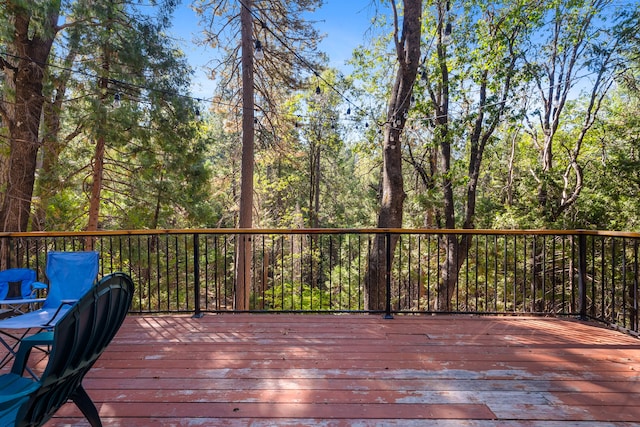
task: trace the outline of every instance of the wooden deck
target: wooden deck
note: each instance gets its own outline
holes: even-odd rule
[[[97,405],[105,426],[448,426],[531,426],[538,427],[591,426],[640,426],[640,340],[596,325],[561,319],[510,317],[399,316],[392,320],[362,315],[223,315],[207,315],[200,319],[176,316],[130,316],[83,384]],[[88,426],[73,404],[66,404],[46,426]]]

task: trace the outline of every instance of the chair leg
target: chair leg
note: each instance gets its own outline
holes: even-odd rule
[[[17,375],[22,376],[24,372],[27,368],[26,364],[28,359],[31,352],[32,347],[28,346],[22,346],[16,354],[12,368],[11,372]],[[38,379],[29,369],[29,373],[37,379]]]
[[[11,334],[4,331],[0,330],[0,334],[4,335],[10,338],[15,342],[11,345],[0,336],[0,343],[9,351],[4,356],[0,362],[0,368],[2,368],[6,365],[11,361],[12,357],[15,357],[17,349],[22,339],[24,339],[30,330],[26,330],[21,336],[15,336]]]
[[[50,346],[53,341],[53,332],[41,332],[27,337],[23,337],[18,348],[18,350],[15,354],[14,363],[11,372],[17,375],[22,376],[25,370],[35,379],[38,380],[38,376],[26,365],[33,348],[41,349],[37,346]]]
[[[74,393],[71,397],[71,399],[81,411],[89,422],[92,427],[102,427],[101,421],[98,413],[97,409],[89,396],[84,389],[81,384],[80,384]]]

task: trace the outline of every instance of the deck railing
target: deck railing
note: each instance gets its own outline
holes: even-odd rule
[[[84,233],[0,233],[0,248],[4,248],[1,267],[28,267],[36,269],[42,281],[47,251],[96,249],[100,254],[100,275],[121,270],[131,275],[137,287],[132,311],[140,313],[170,312],[200,315],[205,312],[233,311],[236,292],[236,245],[240,237],[249,238],[252,254],[248,287],[250,311],[295,312],[380,312],[379,308],[369,310],[365,293],[372,291],[367,270],[376,236],[384,236],[385,243],[398,238],[393,254],[386,245],[385,278],[386,314],[411,313],[530,314],[578,316],[598,320],[637,333],[639,329],[638,308],[639,234],[589,231],[420,230],[347,229],[319,230],[268,230],[209,229],[205,230],[162,230]],[[445,256],[444,237],[472,236],[468,252],[463,256],[447,310],[438,307]]]

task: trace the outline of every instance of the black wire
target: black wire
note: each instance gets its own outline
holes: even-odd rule
[[[320,80],[328,87],[337,94],[351,106],[362,112],[364,116],[368,115],[367,111],[355,104],[345,95],[333,85],[323,78],[319,72],[314,68],[312,64],[304,58],[286,43],[282,39],[279,35],[274,32],[251,8],[249,8],[243,0],[238,0],[242,7],[248,11],[261,26],[261,28],[267,31],[285,48],[290,52],[307,68]]]
[[[222,103],[211,98],[211,99],[204,98],[181,94],[177,92],[144,86],[112,78],[107,78],[108,82],[122,88],[129,88],[138,89],[144,91],[154,92],[175,97],[193,100],[199,102],[203,101],[218,105],[228,107],[233,105],[231,104]],[[62,66],[49,62],[44,62],[36,61],[30,58],[5,52],[0,52],[0,54],[10,58],[29,61],[39,65],[44,68],[45,67],[53,68],[89,78],[94,79],[102,78],[99,75],[76,69]]]
[[[354,103],[343,93],[332,84],[322,77],[320,73],[313,67],[313,65],[292,48],[277,34],[258,16],[249,8],[243,0],[238,0],[242,7],[249,11],[253,18],[259,22],[262,28],[269,32],[278,42],[295,56],[297,60],[307,68],[320,80],[329,88],[341,97],[345,101],[365,116],[369,116],[368,112]],[[207,102],[215,105],[233,108],[234,104],[216,101],[212,98],[203,98],[180,94],[176,92],[168,91],[139,85],[112,78],[108,78],[108,82],[126,89],[126,87],[155,92],[171,96],[179,97],[199,102]],[[17,59],[27,60],[37,64],[43,67],[49,67],[95,79],[100,78],[98,75],[75,69],[61,66],[48,62],[33,61],[33,59],[11,54],[7,52],[0,52],[0,54]]]

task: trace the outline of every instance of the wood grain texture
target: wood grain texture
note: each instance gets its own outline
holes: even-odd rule
[[[467,426],[531,426],[535,427],[578,426],[640,426],[640,340],[596,325],[564,319],[519,317],[396,316],[394,320],[362,315],[285,315],[223,314],[194,319],[182,316],[129,316],[116,337],[83,382],[97,406],[105,426]],[[73,404],[66,404],[46,426],[88,426]]]

